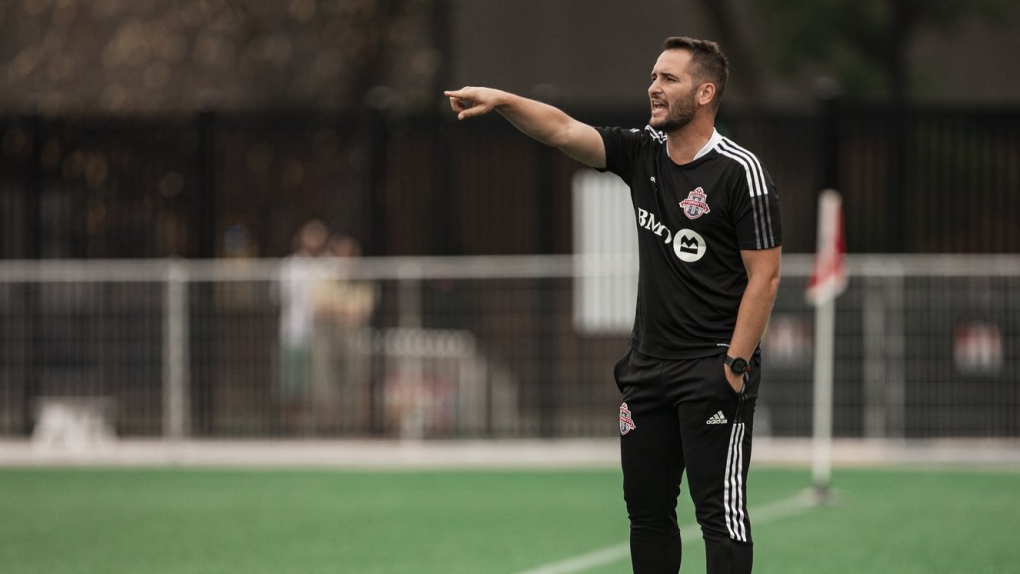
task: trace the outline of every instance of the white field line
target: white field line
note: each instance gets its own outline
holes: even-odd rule
[[[560,561],[547,564],[519,573],[520,574],[574,574],[619,561],[629,556],[629,542],[624,542]],[[809,494],[800,494],[796,496],[755,507],[749,510],[753,526],[778,520],[797,514],[817,504]],[[694,524],[681,527],[681,536],[684,545],[701,538],[699,525]]]

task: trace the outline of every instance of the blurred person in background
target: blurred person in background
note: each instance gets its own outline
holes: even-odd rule
[[[316,269],[321,268],[320,258],[326,253],[329,231],[326,225],[317,218],[304,223],[294,236],[292,253],[284,261],[280,270],[279,293],[281,307],[280,314],[280,391],[284,431],[308,433],[313,429],[309,411],[310,402],[309,389],[312,371],[312,347],[314,338]]]
[[[652,69],[648,91],[651,116],[646,129],[592,128],[554,107],[499,90],[471,86],[445,93],[460,120],[497,111],[525,134],[599,170],[617,174],[629,185],[635,210],[639,250],[638,300],[629,352],[617,363],[614,374],[623,399],[619,415],[625,500],[631,524],[631,559],[635,574],[675,574],[680,571],[682,547],[675,508],[684,472],[706,546],[707,569],[710,574],[745,574],[751,572],[754,552],[746,503],[746,482],[751,449],[751,430],[761,374],[760,343],[778,288],[782,237],[778,198],[773,182],[755,155],[717,133],[714,121],[728,77],[728,61],[714,42],[682,37],[668,38]]]
[[[329,270],[338,274],[338,278],[330,278],[316,283],[314,288],[315,334],[312,351],[313,363],[313,399],[320,430],[367,432],[370,412],[369,381],[369,354],[365,352],[363,343],[370,337],[368,330],[376,300],[377,286],[370,282],[347,278],[344,273],[362,255],[361,244],[356,238],[344,233],[335,233],[328,238],[326,254]]]

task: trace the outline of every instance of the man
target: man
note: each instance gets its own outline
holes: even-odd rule
[[[329,232],[325,223],[317,219],[312,219],[303,224],[294,235],[292,241],[293,252],[284,261],[280,268],[279,284],[280,312],[279,338],[280,348],[282,421],[287,432],[311,433],[314,422],[311,413],[311,400],[312,374],[314,362],[313,344],[315,339],[315,315],[314,292],[317,281],[314,277],[318,262],[325,251]]]
[[[362,342],[369,334],[369,327],[377,296],[375,283],[343,277],[320,279],[313,292],[316,336],[312,344],[313,354],[313,411],[317,413],[318,430],[343,431],[363,433],[369,431],[370,398],[368,357],[360,348]],[[361,244],[355,237],[337,231],[326,242],[326,267],[342,273],[362,256]]]
[[[760,376],[760,342],[778,289],[781,245],[779,204],[774,184],[755,156],[719,134],[713,126],[728,74],[728,62],[715,42],[676,37],[667,39],[651,73],[649,126],[642,130],[591,127],[550,106],[493,89],[469,87],[445,93],[461,120],[496,110],[526,134],[594,168],[613,172],[629,184],[636,214],[640,265],[636,316],[628,353],[615,367],[615,377],[624,399],[620,410],[621,448],[625,498],[631,525],[631,558],[635,574],[678,573],[682,554],[675,507],[684,471],[706,544],[708,573],[748,573],[752,566],[752,541],[746,505],[746,482],[751,446],[751,429]]]

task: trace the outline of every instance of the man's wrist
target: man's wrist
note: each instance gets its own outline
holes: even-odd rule
[[[748,360],[740,356],[734,357],[728,354],[727,354],[724,362],[734,374],[743,374],[749,372],[749,365]]]

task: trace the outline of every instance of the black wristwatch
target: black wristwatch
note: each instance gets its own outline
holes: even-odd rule
[[[727,355],[725,358],[725,364],[729,366],[732,372],[736,374],[744,374],[749,372],[749,366],[747,360],[740,357],[734,358]]]

